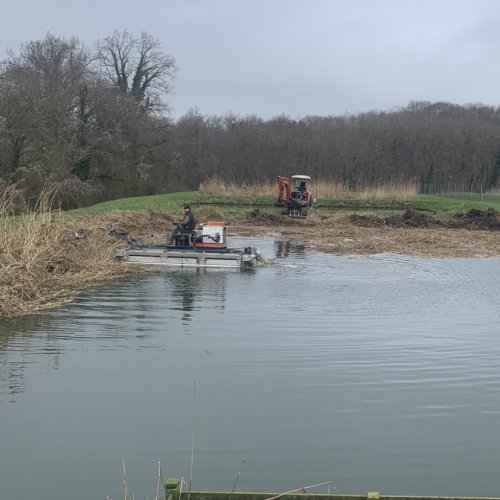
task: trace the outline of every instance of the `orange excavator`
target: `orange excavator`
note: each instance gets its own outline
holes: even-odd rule
[[[305,217],[307,214],[307,210],[312,204],[311,193],[308,189],[308,185],[312,179],[308,176],[304,175],[295,175],[291,177],[292,182],[299,185],[294,189],[291,188],[291,184],[288,178],[279,176],[278,177],[277,185],[278,197],[275,202],[274,205],[278,207],[282,207],[282,214],[291,216],[292,217]]]

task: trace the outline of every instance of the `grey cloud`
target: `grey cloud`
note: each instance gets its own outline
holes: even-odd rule
[[[493,0],[472,1],[458,0],[378,0],[315,0],[235,1],[229,0],[177,0],[144,2],[140,10],[133,0],[76,3],[58,1],[44,2],[30,0],[22,3],[10,3],[4,10],[10,19],[24,18],[24,23],[6,23],[0,35],[0,52],[8,46],[15,48],[24,41],[43,37],[48,30],[59,36],[76,36],[89,44],[112,33],[114,29],[127,29],[134,34],[144,30],[162,40],[165,50],[174,56],[181,69],[176,84],[176,94],[171,97],[174,117],[182,116],[189,108],[198,106],[202,113],[223,113],[229,110],[245,115],[255,113],[266,118],[285,112],[293,117],[311,114],[337,114],[406,105],[411,100],[444,100],[458,103],[481,102],[495,105],[498,101],[498,74],[495,59],[500,43],[498,27],[500,4]]]

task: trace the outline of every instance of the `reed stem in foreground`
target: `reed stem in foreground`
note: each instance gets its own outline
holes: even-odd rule
[[[251,445],[249,445],[241,467],[239,471],[229,497],[229,500],[231,499],[231,495],[232,495],[234,491],[238,480],[240,476],[246,461],[248,454],[250,446]]]

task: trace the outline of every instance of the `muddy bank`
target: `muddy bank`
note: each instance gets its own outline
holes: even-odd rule
[[[314,213],[304,219],[291,219],[284,216],[262,213],[255,209],[243,219],[233,221],[234,228],[240,234],[263,234],[271,229],[281,233],[280,239],[300,241],[319,251],[343,255],[353,254],[364,255],[389,252],[424,258],[471,258],[500,257],[500,213],[493,210],[484,211],[472,210],[466,213],[457,213],[453,218],[438,218],[409,209],[402,215],[385,216],[352,214],[324,217]]]
[[[472,209],[465,213],[456,213],[452,218],[440,218],[425,214],[413,209],[408,209],[401,215],[380,216],[375,214],[352,214],[345,216],[349,222],[355,226],[368,228],[381,227],[404,228],[439,228],[496,231],[500,230],[500,213],[491,208],[486,211],[476,209]],[[262,212],[258,208],[247,214],[246,218],[248,222],[264,225],[283,226],[294,222],[294,220],[284,216]],[[307,220],[314,225],[322,221],[340,220],[342,216],[326,217],[314,212]]]
[[[124,242],[107,235],[101,228],[118,223],[117,228],[147,243],[153,237],[156,243],[165,243],[165,232],[173,228],[172,222],[176,217],[160,211],[132,212],[116,211],[105,214],[66,215],[56,212],[16,220],[14,225],[3,222],[0,232],[0,317],[12,317],[27,314],[58,305],[70,300],[83,287],[125,275],[144,271],[148,267],[121,263],[115,259],[115,250],[127,247]],[[245,214],[223,214],[214,207],[195,213],[199,223],[215,220],[225,220],[230,232],[242,236],[260,236],[273,231],[281,241],[296,241],[306,244],[311,250],[342,255],[365,255],[388,252],[427,258],[455,258],[500,257],[500,231],[497,212],[475,210],[446,219],[440,219],[413,211],[398,216],[352,215],[327,216],[314,212],[302,219],[294,219],[281,215],[254,210]],[[75,233],[85,234],[84,238],[76,238]]]
[[[465,213],[457,213],[451,218],[438,218],[408,208],[403,215],[384,216],[351,214],[348,218],[354,225],[364,227],[378,227],[383,226],[405,228],[436,228],[459,229],[477,230],[498,231],[500,227],[499,223],[500,219],[500,213],[491,208],[486,211],[476,209],[472,209]]]

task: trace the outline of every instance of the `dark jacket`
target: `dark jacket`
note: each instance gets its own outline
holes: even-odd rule
[[[187,231],[191,231],[195,227],[196,221],[192,212],[190,211],[186,211],[185,214],[184,218],[180,223],[183,229]]]

